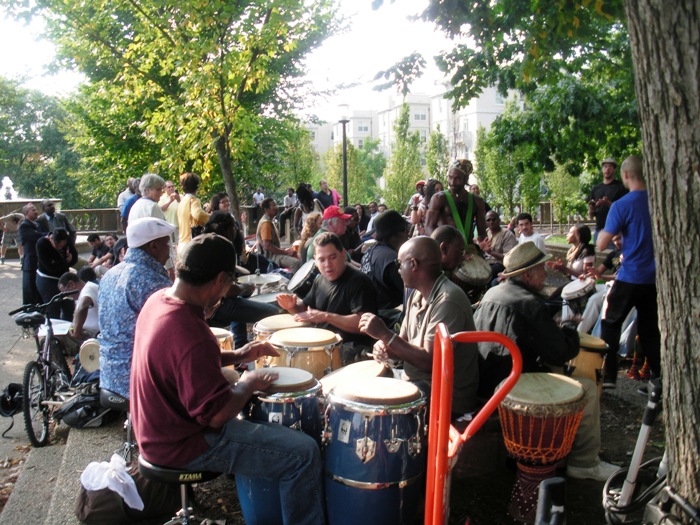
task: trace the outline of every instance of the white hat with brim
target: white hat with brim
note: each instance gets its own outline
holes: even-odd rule
[[[144,217],[128,222],[126,234],[128,246],[132,248],[140,247],[156,239],[169,236],[175,231],[175,227],[164,220],[153,217]]]
[[[612,164],[616,169],[617,167],[617,163],[615,159],[611,157],[610,157],[603,159],[601,162],[601,167],[605,165],[606,164]]]
[[[544,253],[532,242],[526,242],[515,247],[504,257],[505,269],[501,275],[506,278],[513,277],[524,273],[530,269],[544,263],[552,258],[552,256]]]

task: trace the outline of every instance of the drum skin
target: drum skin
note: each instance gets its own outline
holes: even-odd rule
[[[257,341],[263,340],[269,340],[271,335],[280,330],[292,328],[308,326],[308,323],[295,321],[292,314],[285,313],[264,318],[254,324],[253,329]]]
[[[288,290],[296,295],[303,300],[310,290],[316,278],[319,274],[314,259],[303,264],[291,278],[288,285]]]
[[[582,315],[589,298],[596,292],[595,284],[595,280],[590,278],[583,280],[577,279],[568,284],[562,289],[561,296],[562,298],[572,311],[575,314]]]
[[[357,382],[353,384],[345,383],[333,388],[326,401],[326,429],[324,458],[326,507],[329,525],[375,525],[413,524],[416,520],[424,477],[427,446],[425,439],[425,397],[413,384],[396,379],[379,377]]]
[[[342,367],[342,359],[340,353],[340,349],[342,345],[342,338],[333,332],[323,329],[306,327],[304,328],[291,328],[277,331],[269,337],[270,342],[281,355],[277,357],[266,356],[256,361],[256,367],[261,368],[274,366],[299,368],[311,372],[315,378],[320,379],[326,374]]]
[[[353,384],[356,382],[375,377],[393,377],[393,373],[391,369],[378,361],[372,360],[366,360],[347,365],[319,379],[322,386],[323,395],[327,396],[334,387],[343,384]]]
[[[322,386],[311,374],[303,370],[291,368],[280,370],[280,379],[271,387],[273,393],[254,397],[245,411],[246,419],[256,421],[282,425],[296,430],[300,430],[314,438],[319,446],[323,427],[320,396]],[[279,525],[283,523],[281,502],[279,496],[279,482],[272,480],[236,475],[236,484],[242,512],[247,525]]]

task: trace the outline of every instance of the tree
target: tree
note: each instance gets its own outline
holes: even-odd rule
[[[555,170],[544,174],[544,180],[548,196],[552,204],[553,210],[553,219],[562,222],[567,222],[571,215],[587,213],[585,202],[585,196],[581,189],[581,180],[570,175],[563,166],[557,165]]]
[[[384,194],[387,206],[392,209],[402,212],[414,191],[415,181],[422,178],[422,171],[420,161],[420,137],[418,132],[409,133],[409,122],[410,114],[408,105],[404,103],[400,110],[399,116],[396,120],[394,126],[396,141],[392,149],[392,153],[385,171],[386,188]]]
[[[670,458],[669,480],[672,487],[694,507],[700,506],[700,360],[700,349],[696,343],[700,335],[700,316],[696,313],[700,298],[700,220],[697,198],[700,193],[700,87],[697,60],[700,37],[700,13],[693,1],[659,2],[652,0],[626,0],[622,0],[567,2],[556,0],[523,3],[517,0],[459,2],[449,3],[432,0],[426,15],[451,33],[457,33],[466,23],[476,43],[475,52],[459,46],[452,51],[447,63],[455,66],[452,82],[457,100],[467,100],[490,82],[505,87],[517,85],[529,91],[542,83],[554,83],[562,72],[578,71],[586,75],[585,67],[611,63],[608,51],[610,29],[627,23],[642,132],[645,171],[648,183],[656,254],[663,371],[667,448]]]
[[[344,203],[348,206],[355,202],[365,203],[375,199],[378,192],[378,181],[377,169],[384,169],[383,155],[378,150],[378,141],[365,141],[362,149],[357,149],[351,143],[347,143],[347,165],[348,197],[351,203]],[[334,188],[341,193],[342,183],[342,143],[326,153],[325,163],[326,167],[326,177],[330,187]]]
[[[444,182],[450,163],[450,155],[448,141],[446,137],[442,134],[439,123],[434,131],[432,131],[429,136],[426,153],[426,166],[430,177]]]
[[[254,172],[257,163],[249,160],[260,153],[257,146],[270,136],[267,128],[273,115],[278,118],[289,113],[299,97],[294,89],[303,73],[302,60],[307,52],[317,46],[334,29],[334,12],[330,1],[306,2],[299,0],[251,0],[239,2],[186,0],[168,4],[150,1],[135,3],[125,0],[86,0],[82,3],[41,0],[37,6],[48,18],[51,32],[66,63],[78,66],[115,106],[124,106],[135,112],[140,106],[143,119],[135,123],[140,133],[159,148],[160,159],[155,165],[161,173],[177,173],[187,170],[199,171],[205,180],[219,173],[237,208],[237,179]],[[18,12],[25,8],[22,1],[4,0]]]

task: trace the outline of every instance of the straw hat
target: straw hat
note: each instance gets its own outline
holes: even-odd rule
[[[516,246],[505,256],[504,261],[505,269],[502,276],[507,278],[517,276],[538,265],[544,263],[552,258],[552,256],[545,254],[532,242],[526,242]]]

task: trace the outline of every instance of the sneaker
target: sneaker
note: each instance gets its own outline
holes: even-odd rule
[[[620,467],[610,464],[601,460],[595,467],[586,468],[580,467],[568,466],[566,472],[567,476],[574,479],[592,479],[598,481],[606,481],[616,472],[620,469]]]
[[[603,385],[603,389],[615,389],[616,387],[616,378],[604,378]]]
[[[0,264],[4,264],[5,260],[5,257],[0,257]]]

